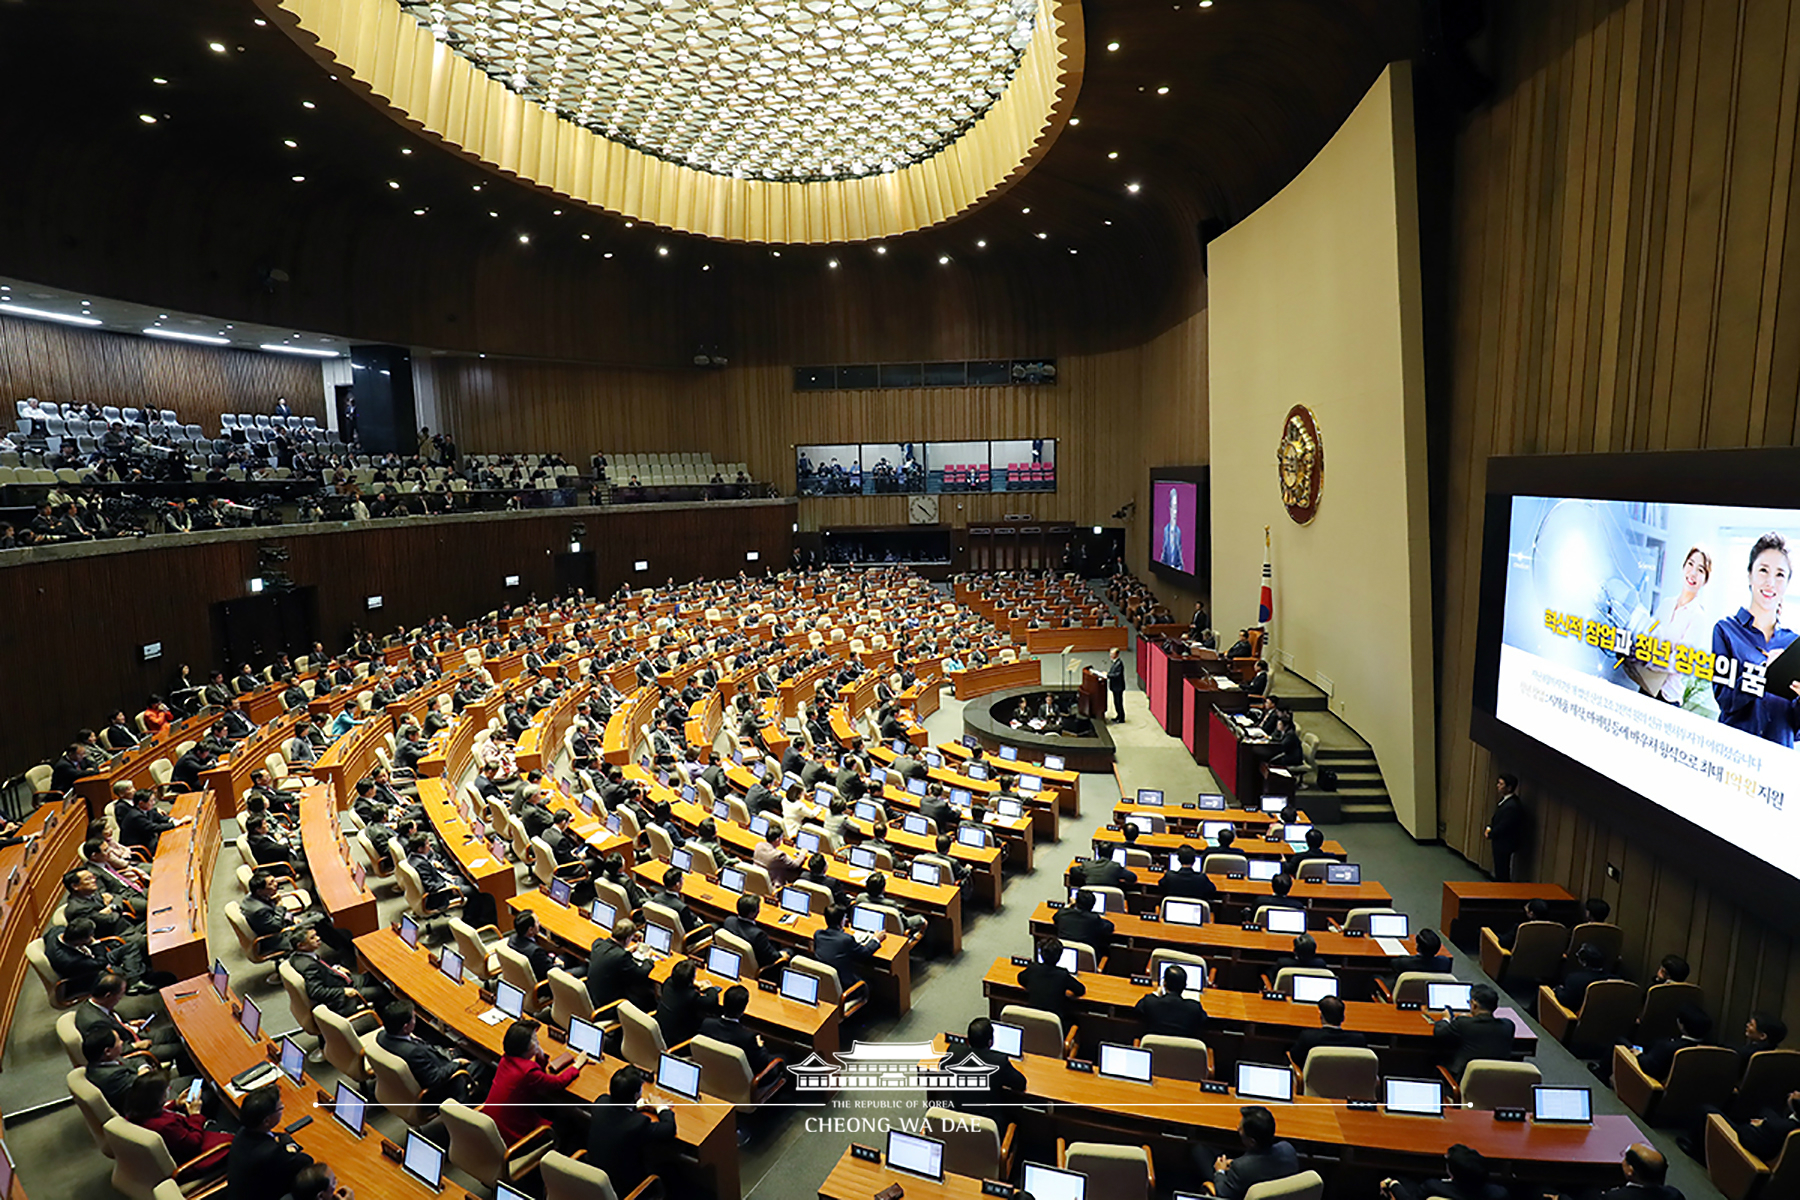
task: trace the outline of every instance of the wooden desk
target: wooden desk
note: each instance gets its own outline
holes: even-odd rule
[[[1060,841],[1060,813],[1071,807],[1078,808],[1078,799],[1072,802],[1063,798],[1057,789],[1048,784],[1039,792],[1014,792],[1032,821],[1035,839],[1041,841]],[[989,803],[1001,790],[997,779],[978,780],[951,768],[954,760],[944,759],[944,766],[934,768],[927,766],[927,779],[949,789],[965,790]],[[884,744],[868,748],[871,756],[882,768],[891,769],[898,757],[889,746]]]
[[[1275,959],[1292,953],[1293,935],[1254,930],[1219,922],[1194,927],[1148,920],[1136,915],[1107,913],[1115,927],[1111,969],[1114,974],[1140,973],[1146,969],[1150,952],[1159,947],[1178,949],[1243,965],[1240,974],[1248,975],[1272,965]],[[1332,963],[1345,987],[1345,999],[1351,998],[1359,981],[1367,991],[1374,975],[1386,972],[1393,961],[1374,938],[1356,937],[1324,930],[1308,930],[1317,943],[1317,952]],[[1055,910],[1047,902],[1041,902],[1031,916],[1030,929],[1035,938],[1053,935]],[[1409,954],[1416,952],[1410,938],[1401,942]]]
[[[1066,648],[1076,652],[1102,652],[1117,648],[1123,651],[1128,647],[1129,635],[1125,626],[1076,626],[1024,630],[1025,648],[1033,654],[1058,654]]]
[[[357,951],[368,968],[414,1004],[421,1019],[493,1061],[500,1058],[507,1021],[490,1026],[480,1016],[491,1008],[474,983],[455,983],[429,963],[426,950],[409,948],[392,929],[383,929],[355,940]],[[686,1181],[716,1195],[719,1200],[738,1200],[740,1193],[735,1114],[732,1105],[703,1096],[696,1102],[661,1093],[653,1084],[646,1084],[645,1099],[673,1106],[683,1158],[698,1158],[698,1177]],[[578,1099],[589,1103],[605,1094],[612,1075],[626,1064],[622,1060],[607,1057],[591,1060],[568,1089]],[[547,1036],[545,1048],[550,1051],[554,1044]],[[389,1191],[370,1194],[387,1197]]]
[[[375,897],[367,887],[357,882],[338,820],[335,802],[327,787],[321,784],[303,789],[300,795],[300,826],[303,850],[312,879],[314,894],[335,925],[353,936],[372,932],[379,926]]]
[[[1002,848],[998,845],[979,848],[953,843],[948,856],[969,866],[976,894],[991,909],[997,911],[1002,907]],[[920,853],[936,853],[936,841],[934,837],[906,832],[898,823],[890,823],[883,839],[889,846],[912,857]],[[852,816],[848,823],[865,841],[874,838],[874,830],[871,822]]]
[[[391,730],[391,722],[384,712],[363,720],[357,727],[339,737],[319,758],[309,773],[326,784],[338,809],[348,808],[355,796],[355,784],[369,774],[379,763],[378,751],[385,747],[385,737]]]
[[[1353,908],[1391,908],[1392,897],[1382,884],[1368,881],[1355,885],[1296,882],[1289,896],[1308,901],[1310,912],[1340,920]],[[1251,916],[1255,907],[1274,895],[1270,882],[1209,876],[1221,894],[1212,904],[1217,918],[1221,904],[1241,906]],[[1122,886],[1127,902],[1134,912],[1157,912],[1161,898],[1157,889],[1164,872],[1139,867],[1132,870],[1139,882]],[[1065,870],[1064,883],[1071,888],[1077,886],[1074,877],[1075,863]]]
[[[448,1169],[442,1186],[433,1194],[412,1191],[424,1185],[403,1174],[399,1164],[383,1157],[380,1148],[383,1137],[369,1127],[359,1139],[318,1106],[319,1084],[308,1075],[299,1086],[278,1073],[276,1081],[284,1100],[284,1125],[311,1114],[314,1120],[291,1136],[314,1160],[330,1164],[340,1183],[367,1197],[434,1194],[446,1200],[462,1197],[464,1189],[449,1181]],[[201,1073],[218,1087],[221,1098],[235,1113],[236,1103],[225,1083],[235,1075],[267,1059],[267,1039],[253,1041],[244,1034],[230,1006],[216,994],[208,977],[201,975],[162,989],[162,997],[169,1015]],[[264,1027],[281,1023],[272,1010],[265,1009]],[[373,1105],[372,1091],[365,1093]]]
[[[231,751],[212,768],[201,772],[200,779],[203,789],[212,792],[219,822],[237,819],[242,805],[242,799],[249,791],[251,774],[262,768],[269,753],[279,754],[303,715],[300,711],[278,716],[232,747]]]
[[[760,989],[754,982],[745,982],[751,998],[744,1018],[753,1026],[782,1042],[803,1046],[829,1057],[839,1048],[840,1006],[806,1005]],[[536,915],[543,929],[560,944],[588,954],[595,940],[609,934],[578,909],[557,903],[541,892],[530,892],[507,901],[514,913],[529,911]],[[696,957],[696,983],[724,989],[736,982],[705,970],[703,959]],[[652,977],[659,986],[665,981],[677,960],[673,955],[660,958]]]
[[[983,1194],[980,1180],[946,1172],[941,1183],[906,1173],[892,1171],[884,1164],[877,1164],[855,1159],[847,1147],[830,1174],[820,1185],[817,1193],[820,1200],[868,1200],[896,1182],[903,1187],[905,1196],[919,1200],[980,1200]]]
[[[1192,845],[1201,855],[1219,849],[1198,836],[1186,837],[1176,833],[1149,834],[1142,834],[1131,844],[1134,848],[1168,855],[1183,845]],[[1287,859],[1298,853],[1285,842],[1241,837],[1236,839],[1229,852],[1251,857]],[[1127,845],[1121,828],[1104,827],[1093,832],[1094,847],[1122,847]],[[1341,843],[1328,839],[1321,847],[1324,853],[1340,861],[1347,861],[1347,852]]]
[[[418,781],[418,800],[425,810],[429,821],[464,875],[480,890],[493,897],[499,907],[517,892],[516,872],[511,861],[496,857],[485,839],[478,837],[460,815],[448,794],[443,779],[422,776]]]
[[[503,690],[496,688],[483,698],[466,706],[464,712],[456,717],[447,729],[439,732],[427,754],[418,762],[417,773],[419,777],[444,777],[461,774],[469,761],[475,738],[487,725],[488,720],[498,712]]]
[[[1230,823],[1238,835],[1251,833],[1259,837],[1272,826],[1282,823],[1281,814],[1237,809],[1205,810],[1188,806],[1188,801],[1175,805],[1141,805],[1133,801],[1121,800],[1114,805],[1111,824],[1123,825],[1126,815],[1162,816],[1169,826],[1197,829],[1206,822],[1225,821]],[[1303,811],[1297,811],[1298,823],[1311,823]]]
[[[22,821],[21,835],[38,834],[32,842],[0,849],[0,1045],[4,1044],[30,968],[25,954],[28,943],[40,935],[53,912],[67,898],[61,877],[79,861],[88,818],[86,807],[79,798],[50,802],[38,807]]]
[[[1364,1194],[1346,1178],[1354,1175],[1358,1183],[1386,1174],[1424,1175],[1440,1171],[1447,1148],[1459,1142],[1481,1151],[1497,1176],[1566,1186],[1615,1181],[1625,1148],[1643,1137],[1629,1116],[1602,1115],[1590,1127],[1498,1122],[1490,1112],[1449,1107],[1440,1118],[1390,1116],[1382,1112],[1352,1112],[1336,1101],[1301,1097],[1288,1104],[1267,1103],[1277,1119],[1278,1137],[1295,1142],[1304,1160],[1336,1160],[1322,1169],[1341,1195]],[[1022,1118],[1043,1125],[1042,1135],[1148,1145],[1165,1170],[1181,1170],[1195,1135],[1226,1153],[1236,1153],[1240,1098],[1207,1093],[1197,1083],[1164,1079],[1147,1086],[1069,1070],[1061,1059],[1029,1055],[1015,1062],[1026,1078],[1025,1100],[1049,1105],[1047,1111],[1026,1107]]]
[[[190,818],[186,824],[163,832],[158,839],[147,897],[149,911],[146,926],[151,967],[183,978],[208,972],[212,961],[206,941],[209,892],[222,837],[217,807],[206,793],[186,793],[177,798],[168,815],[174,819]]]
[[[1032,686],[1041,683],[1042,675],[1040,660],[1032,657],[1010,663],[995,663],[958,672],[946,672],[954,687],[954,695],[962,701],[992,692],[1010,688]]]
[[[1302,1031],[1321,1027],[1317,1005],[1267,999],[1260,993],[1207,987],[1200,999],[1211,1022],[1204,1038],[1215,1057],[1213,1071],[1216,1078],[1232,1079],[1236,1061],[1284,1063],[1287,1049]],[[1437,1014],[1402,1010],[1381,1001],[1346,1001],[1345,1029],[1363,1034],[1382,1057],[1384,1075],[1434,1076],[1432,1032]],[[1144,1030],[1133,1010],[1138,1001],[1157,992],[1154,986],[1136,983],[1124,976],[1084,972],[1078,976],[1088,991],[1075,1002],[1083,1057],[1093,1057],[1102,1041],[1131,1044]],[[997,958],[983,979],[983,993],[989,1000],[989,1016],[998,1020],[1005,1005],[1025,1003],[1025,991],[1017,983],[1020,968],[1007,957]],[[1524,1057],[1536,1054],[1537,1037],[1514,1008],[1501,1008],[1498,1013],[1515,1025],[1514,1051]]]
[[[1559,885],[1545,883],[1477,881],[1443,881],[1441,927],[1447,938],[1466,949],[1473,949],[1479,938],[1479,930],[1484,926],[1492,927],[1501,935],[1511,932],[1524,918],[1523,907],[1531,899],[1544,899],[1551,904],[1550,919],[1572,923],[1579,918],[1581,910],[1578,899]]]
[[[1006,760],[996,755],[983,755],[992,773],[1002,769],[1037,777],[1042,781],[1042,791],[1056,793],[1059,812],[1065,816],[1080,816],[1080,774],[1074,771],[1052,769],[1041,764],[1022,760]],[[973,757],[973,751],[959,742],[936,743],[933,748],[949,762],[965,763]]]

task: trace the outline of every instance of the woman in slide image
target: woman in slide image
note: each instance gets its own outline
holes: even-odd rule
[[[1792,567],[1787,545],[1780,535],[1770,531],[1757,539],[1750,552],[1748,568],[1749,604],[1714,624],[1712,653],[1738,660],[1738,675],[1731,685],[1714,680],[1713,691],[1720,710],[1718,721],[1787,747],[1793,747],[1796,726],[1800,724],[1800,680],[1792,684],[1784,694],[1754,695],[1742,689],[1742,673],[1745,665],[1771,662],[1797,640],[1796,632],[1779,625],[1783,598],[1791,580]]]
[[[1690,548],[1682,563],[1682,587],[1653,625],[1651,634],[1679,646],[1701,647],[1708,644],[1704,639],[1712,623],[1699,594],[1710,581],[1713,564],[1708,552],[1698,545]],[[1692,678],[1675,672],[1650,670],[1642,673],[1642,684],[1648,693],[1668,703],[1681,706]]]

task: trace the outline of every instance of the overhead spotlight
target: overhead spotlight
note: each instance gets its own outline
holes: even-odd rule
[[[665,257],[668,255],[669,251],[666,246],[657,246],[657,252],[658,256]]]
[[[951,261],[947,255],[939,255],[938,261],[940,265],[947,265]]]
[[[1110,52],[1117,52],[1120,48],[1120,42],[1114,41],[1107,44],[1106,49]]]
[[[885,255],[887,252],[887,247],[883,245],[879,245],[875,247],[875,253],[879,255]]]
[[[316,107],[315,103],[309,100],[304,100],[302,103],[302,107],[309,110],[315,109]]]
[[[157,117],[152,114],[147,113],[138,114],[140,121],[146,124],[153,124],[157,123]]]
[[[209,42],[209,49],[215,53],[222,54],[227,53],[227,48],[225,44],[217,41]]]
[[[1166,85],[1157,88],[1157,95],[1167,95],[1171,89]]]
[[[399,182],[394,180],[387,181],[387,185],[392,189],[398,190],[400,186]]]
[[[828,267],[831,269],[837,269],[839,266],[839,261],[836,259],[828,260]]]
[[[283,145],[288,148],[297,148],[297,141],[290,139],[283,139]]]
[[[518,241],[522,244],[529,244],[530,240],[530,235],[528,234],[522,233],[518,235]]]
[[[1140,191],[1141,185],[1138,183],[1134,182],[1126,185],[1126,190],[1132,194],[1136,194]]]

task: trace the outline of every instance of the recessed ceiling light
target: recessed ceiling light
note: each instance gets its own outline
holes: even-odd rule
[[[949,257],[945,255],[940,255],[938,261],[940,265],[947,265],[950,261]]]
[[[221,54],[226,53],[227,47],[221,42],[214,41],[209,43],[209,47],[213,52]]]
[[[303,175],[295,175],[291,177],[292,182],[299,183],[304,182],[306,177]]]
[[[836,259],[828,260],[828,267],[831,269],[837,269],[839,266],[839,261]]]
[[[390,180],[386,182],[390,189],[396,190],[400,188],[398,181]]]
[[[659,246],[656,253],[660,256],[667,256],[669,252],[667,246]]]
[[[1129,193],[1134,194],[1139,193],[1141,185],[1135,182],[1127,185],[1126,189]]]
[[[1110,226],[1114,223],[1109,219],[1103,220],[1103,225]]]
[[[710,271],[710,264],[704,264],[701,269],[704,272]]]
[[[1036,234],[1037,239],[1044,240],[1048,238],[1048,233],[1044,231],[1041,231]]]
[[[1166,85],[1157,88],[1157,95],[1167,95],[1171,89]]]
[[[478,183],[479,184],[472,185],[472,191],[478,192],[482,190],[482,185]]]
[[[401,155],[411,155],[413,152],[412,148],[408,147],[402,147],[400,151]]]
[[[266,27],[267,23],[265,19],[261,18],[254,18],[253,23],[259,27]]]
[[[413,215],[420,215],[418,216],[426,215],[427,209],[423,208],[418,208],[413,211]]]
[[[488,214],[491,218],[497,218],[498,215],[496,211],[490,210]]]
[[[226,329],[231,329],[235,327],[233,324],[227,324],[223,327]]]
[[[161,86],[165,86],[169,83],[168,79],[163,77],[153,77],[152,80],[153,84]]]
[[[552,216],[559,216],[563,214],[561,208],[552,210]]]
[[[1076,117],[1071,117],[1068,124],[1072,126],[1078,126],[1080,123],[1080,118]]]
[[[146,124],[154,124],[158,121],[154,115],[147,113],[141,113],[139,116],[140,121]]]
[[[86,315],[68,314],[22,306],[0,300],[0,311],[22,316],[53,320],[65,323],[87,326],[96,326],[101,324],[100,320]]]
[[[529,234],[523,234],[518,235],[518,241],[522,244],[528,244],[530,240]]]
[[[1031,208],[1028,206],[1026,206],[1021,209],[1022,214],[1028,214],[1031,212]]]
[[[163,320],[168,319],[168,314],[160,314],[158,319]]]
[[[591,240],[591,235],[585,232],[580,235],[582,240]]]
[[[875,252],[879,255],[885,255],[887,252],[887,247],[883,246],[875,246]]]
[[[302,103],[303,108],[310,110],[315,109],[316,107],[315,103],[309,100],[304,100]]]
[[[290,139],[284,139],[283,143],[286,148],[297,148],[297,141]]]
[[[1077,248],[1069,248],[1068,251],[1069,254],[1074,255],[1078,253]]]
[[[280,344],[262,344],[259,348],[265,351],[285,353],[315,357],[339,357],[338,351]]]
[[[987,243],[985,239],[978,239],[976,244],[978,248],[986,248]]]
[[[634,221],[627,221],[623,224],[625,228],[629,229],[634,227],[635,223]]]
[[[1213,4],[1213,0],[1199,0],[1199,7],[1203,9],[1210,8]]]
[[[614,253],[609,251],[610,252],[604,252],[603,257],[606,259],[610,259],[614,257]]]
[[[1117,52],[1120,48],[1120,43],[1116,41],[1108,43],[1106,48],[1110,52]]]
[[[156,337],[215,345],[229,345],[230,338],[190,333],[153,327],[147,327],[142,330],[144,334]]]

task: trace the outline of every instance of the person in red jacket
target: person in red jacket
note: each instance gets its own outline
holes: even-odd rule
[[[555,1126],[558,1148],[568,1153],[583,1145],[590,1113],[571,1099],[568,1089],[589,1059],[583,1052],[561,1069],[552,1072],[538,1038],[539,1022],[525,1018],[514,1021],[503,1036],[503,1054],[481,1111],[493,1119],[504,1142],[510,1145],[542,1126]]]
[[[234,1135],[209,1126],[200,1113],[200,1100],[171,1102],[169,1098],[169,1076],[161,1071],[148,1071],[133,1081],[122,1115],[131,1121],[160,1135],[171,1157],[181,1170],[175,1177],[182,1182],[222,1173]]]

